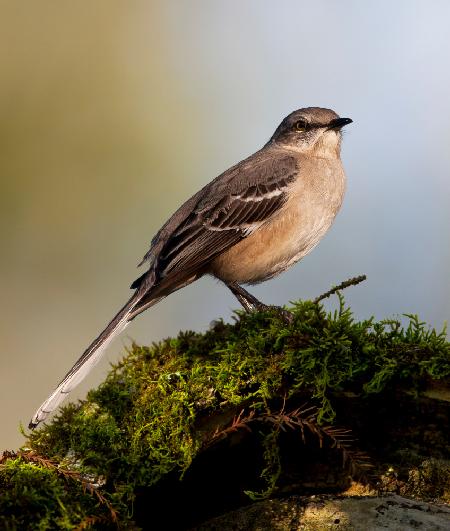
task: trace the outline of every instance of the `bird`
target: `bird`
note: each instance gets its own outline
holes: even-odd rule
[[[286,270],[310,252],[329,229],[342,203],[346,185],[346,177],[340,156],[343,127],[353,121],[349,118],[343,118],[331,109],[316,107],[307,107],[294,111],[284,118],[270,139],[261,149],[222,173],[185,202],[164,224],[151,241],[150,248],[138,266],[146,265],[146,271],[132,283],[133,295],[95,340],[91,343],[55,389],[37,410],[29,423],[29,428],[34,429],[51,414],[90,371],[99,360],[109,342],[125,328],[134,318],[172,293],[190,284],[204,275],[211,275],[226,285],[247,312],[267,310],[267,306],[247,291],[242,285],[254,285],[272,278]],[[285,310],[279,309],[287,320],[290,314]]]

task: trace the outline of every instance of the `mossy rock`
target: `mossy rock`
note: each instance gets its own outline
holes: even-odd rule
[[[197,527],[195,531],[292,531],[296,530],[301,531],[381,531],[386,529],[393,531],[409,531],[415,529],[421,529],[429,531],[448,531],[450,522],[450,509],[442,506],[410,500],[397,495],[379,496],[320,496],[293,496],[284,499],[268,500],[245,507],[209,521]]]
[[[450,375],[450,347],[445,334],[430,329],[415,316],[405,316],[406,325],[396,320],[356,322],[339,294],[339,310],[328,314],[321,305],[309,301],[297,302],[291,309],[295,319],[288,325],[278,312],[238,314],[231,325],[218,321],[205,333],[185,332],[149,347],[133,345],[123,360],[113,367],[105,382],[84,401],[64,407],[50,423],[28,436],[27,445],[18,452],[5,453],[0,468],[0,529],[61,529],[106,528],[184,529],[255,500],[293,492],[339,492],[348,488],[352,478],[360,477],[367,483],[387,488],[382,480],[390,466],[395,472],[398,483],[426,459],[449,460],[449,401],[425,394],[441,388],[444,398]],[[445,501],[446,489],[422,487],[423,497]],[[422,479],[415,478],[417,489]]]

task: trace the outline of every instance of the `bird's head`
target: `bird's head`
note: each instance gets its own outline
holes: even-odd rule
[[[317,156],[334,158],[340,156],[341,131],[342,127],[352,122],[351,118],[341,118],[333,111],[329,109],[317,107],[309,107],[294,111],[285,118],[277,128],[270,141],[291,149]]]

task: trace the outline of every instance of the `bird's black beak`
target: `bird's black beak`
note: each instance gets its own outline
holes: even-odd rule
[[[336,129],[340,129],[346,125],[347,125],[353,122],[353,120],[349,118],[338,118],[331,120],[329,124],[327,129],[329,130]]]

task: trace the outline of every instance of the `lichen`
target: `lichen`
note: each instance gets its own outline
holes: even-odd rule
[[[296,302],[291,309],[295,319],[288,325],[277,311],[251,314],[237,313],[233,323],[216,322],[206,333],[186,332],[147,347],[134,344],[98,388],[89,392],[86,400],[63,407],[50,423],[29,435],[26,448],[68,470],[76,470],[85,481],[70,481],[58,471],[17,457],[4,458],[0,470],[0,527],[7,529],[71,529],[87,527],[96,519],[96,528],[111,525],[111,510],[85,487],[101,482],[96,488],[114,510],[121,525],[131,527],[133,520],[133,503],[137,489],[157,484],[169,474],[176,473],[181,478],[204,447],[208,435],[201,426],[205,418],[241,408],[261,414],[270,411],[271,401],[291,398],[299,393],[307,394],[318,409],[318,422],[328,423],[336,421],[335,392],[349,391],[360,394],[361,400],[400,383],[418,392],[427,381],[448,378],[450,374],[450,349],[445,330],[439,333],[429,328],[414,315],[406,316],[407,326],[394,319],[377,322],[373,319],[357,322],[339,293],[340,305],[335,312],[327,313],[321,305],[308,301]],[[266,454],[266,468],[260,471],[268,492],[273,490],[279,470],[275,435],[269,431],[262,438]]]

